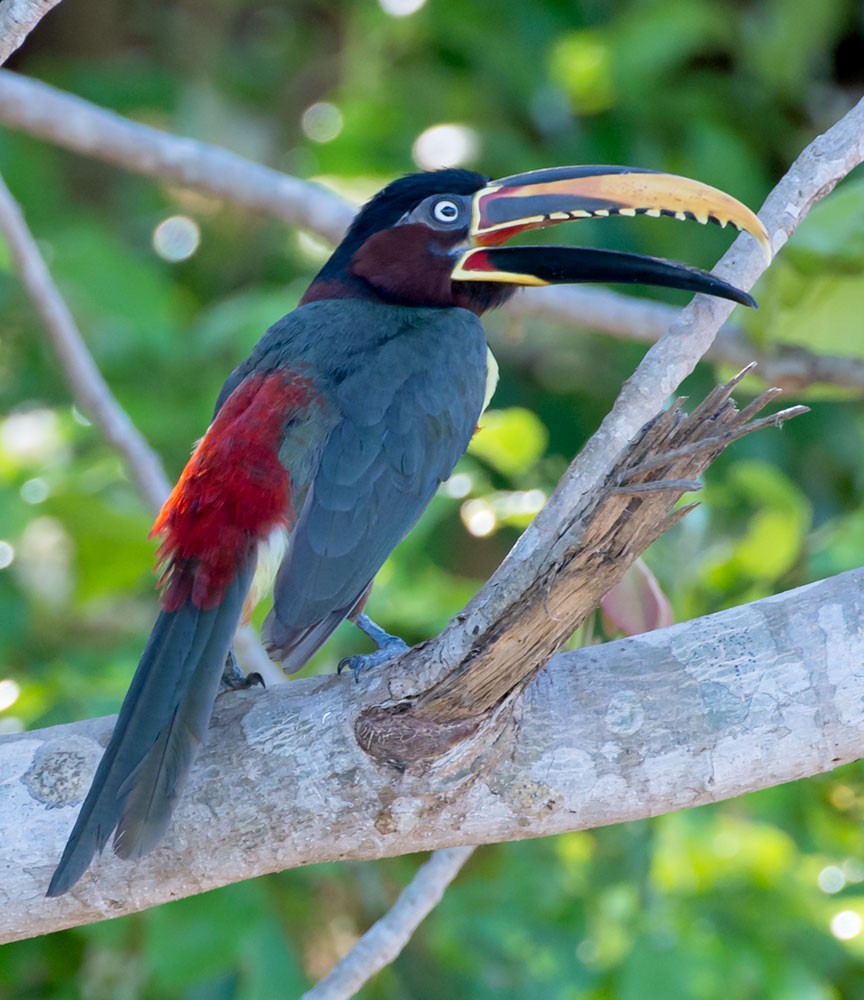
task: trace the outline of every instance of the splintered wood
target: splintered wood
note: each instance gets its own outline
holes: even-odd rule
[[[688,415],[681,398],[643,427],[596,490],[587,495],[554,537],[548,537],[541,568],[518,594],[514,594],[501,612],[473,629],[464,654],[417,694],[368,710],[359,717],[355,731],[360,745],[376,758],[403,766],[435,759],[478,730],[537,673],[653,541],[697,505],[677,505],[684,494],[701,488],[697,478],[730,443],[745,435],[770,425],[778,426],[808,409],[798,405],[759,419],[755,418],[781,391],[771,388],[740,410],[730,395],[749,367],[722,386],[718,386]],[[436,639],[422,647],[421,656],[426,665],[444,661]],[[482,603],[473,609],[474,622],[483,608]]]

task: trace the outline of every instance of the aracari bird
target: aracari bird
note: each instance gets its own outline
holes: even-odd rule
[[[215,416],[155,522],[154,533],[161,537],[161,609],[107,746],[49,888],[50,897],[67,892],[114,833],[113,850],[122,858],[138,858],[155,847],[165,832],[197,752],[205,738],[223,671],[232,664],[231,642],[253,585],[260,549],[282,554],[263,635],[269,652],[289,673],[300,669],[345,618],[352,618],[377,642],[379,652],[348,659],[355,673],[407,647],[361,613],[373,578],[465,451],[498,375],[478,316],[507,300],[517,286],[572,282],[635,282],[703,292],[753,306],[753,298],[714,276],[673,262],[610,250],[541,246],[499,246],[516,233],[574,219],[643,214],[728,223],[753,235],[768,250],[768,235],[752,211],[724,193],[683,177],[628,168],[579,166],[540,170],[495,181],[457,168],[406,176],[390,184],[366,204],[295,310],[270,328],[247,359],[229,377],[216,404]]]

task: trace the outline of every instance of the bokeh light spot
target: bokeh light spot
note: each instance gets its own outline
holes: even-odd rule
[[[11,707],[18,699],[20,695],[20,687],[14,680],[7,678],[0,681],[0,711],[4,711]]]
[[[405,17],[415,13],[421,9],[425,4],[427,0],[379,0],[379,4],[384,13],[394,17]]]
[[[165,218],[154,230],[152,240],[155,251],[162,258],[170,262],[179,262],[187,259],[193,255],[200,245],[200,229],[196,221],[182,214]]]
[[[419,134],[412,147],[412,156],[416,164],[422,169],[433,169],[459,166],[473,161],[478,156],[480,149],[480,141],[476,131],[465,125],[449,123],[434,125]]]
[[[469,533],[476,537],[484,537],[489,535],[495,530],[497,523],[497,516],[495,511],[488,501],[481,499],[467,501],[461,506],[460,515],[465,526]]]
[[[830,929],[833,936],[838,939],[843,941],[850,940],[858,936],[862,929],[862,920],[858,913],[849,910],[839,912],[832,917],[830,924]]]
[[[829,894],[833,894],[842,890],[846,884],[846,877],[843,871],[837,866],[831,865],[824,868],[820,871],[817,877],[817,883],[821,891]]]
[[[58,418],[54,411],[46,408],[35,408],[24,412],[13,413],[0,423],[0,447],[8,457],[21,464],[41,464],[57,456],[61,446],[61,430]]]
[[[4,540],[0,540],[0,569],[4,569],[12,565],[15,557],[15,551],[12,545],[8,542]]]
[[[343,117],[341,112],[334,104],[327,102],[318,102],[305,109],[301,119],[301,126],[305,135],[311,140],[320,144],[331,142],[339,135],[343,127]]]
[[[49,489],[47,484],[44,479],[38,478],[34,478],[29,480],[22,484],[19,491],[21,497],[27,504],[37,504],[43,502],[49,496]]]
[[[466,473],[456,473],[443,483],[442,488],[442,492],[446,495],[454,498],[461,499],[465,497],[470,493],[473,486],[473,482],[471,476]]]

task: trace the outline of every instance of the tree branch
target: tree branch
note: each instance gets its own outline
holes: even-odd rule
[[[50,10],[59,3],[59,0],[4,0],[0,5],[0,64],[4,63],[14,51],[20,47],[27,36]]]
[[[319,186],[278,172],[218,147],[189,138],[174,136],[158,129],[134,122],[53,87],[0,69],[0,119],[2,123],[85,155],[89,155],[138,173],[192,188],[251,210],[262,212],[316,233],[333,243],[339,241],[355,212],[343,199]]]
[[[148,509],[155,515],[171,489],[160,459],[114,397],[88,349],[74,319],[53,278],[17,204],[0,175],[0,231],[7,243],[23,286],[42,322],[76,403],[122,459],[129,475]],[[247,626],[239,629],[235,639],[237,655],[246,670],[259,672],[269,684],[285,683],[285,677],[266,655],[253,628]]]
[[[543,317],[565,324],[609,335],[614,338],[651,344],[663,337],[678,317],[680,310],[670,305],[620,294],[601,288],[576,288],[564,286],[541,288],[526,288],[508,304],[507,312],[517,320],[527,317]],[[822,383],[856,389],[864,389],[864,361],[851,357],[818,354],[801,347],[779,344],[764,351],[752,343],[742,328],[731,322],[726,322],[721,327],[714,341],[704,354],[706,360],[740,369],[754,361],[758,366],[757,373],[764,382],[791,391]],[[495,345],[496,356],[530,362],[550,352],[548,340],[532,332],[531,338],[514,344],[511,338],[499,338]],[[560,370],[560,360],[556,358],[553,365]]]
[[[444,745],[465,735],[497,704],[519,688],[560,645],[587,610],[582,602],[597,584],[597,601],[617,581],[617,569],[626,567],[643,547],[640,532],[662,531],[663,507],[644,499],[638,525],[617,519],[615,545],[605,549],[605,517],[616,507],[609,493],[625,475],[629,446],[653,419],[660,432],[655,445],[665,455],[677,430],[666,442],[664,416],[656,417],[670,393],[691,372],[734,306],[730,302],[697,295],[662,339],[653,346],[623,388],[613,408],[569,468],[547,504],[523,534],[494,575],[458,617],[460,628],[450,627],[432,642],[431,662],[438,664],[433,674],[418,675],[414,687],[404,692],[402,701],[367,720],[372,732],[362,731],[362,738],[386,755],[388,747],[409,736],[416,747],[422,723],[441,724],[442,720],[463,719],[463,728],[457,732],[431,732],[424,739]],[[864,158],[864,101],[806,148],[768,198],[761,214],[775,248],[783,244],[815,203]],[[714,271],[747,290],[767,265],[752,238],[741,235]],[[691,478],[695,470],[674,463],[660,479]],[[608,551],[621,560],[611,573],[601,557]],[[554,589],[570,575],[571,587]],[[583,572],[571,577],[577,558]]]
[[[23,286],[42,322],[74,398],[82,411],[98,428],[108,443],[122,458],[130,477],[150,510],[157,513],[170,489],[161,461],[117,402],[87,348],[68,307],[52,278],[46,264],[17,204],[0,175],[0,229],[9,247]]]
[[[313,860],[377,857],[409,851],[559,832],[680,808],[823,770],[859,754],[862,731],[859,652],[854,639],[862,626],[855,573],[673,630],[562,657],[535,679],[521,698],[506,697],[477,716],[455,718],[459,740],[433,761],[402,754],[398,768],[362,749],[356,738],[376,712],[392,716],[394,704],[433,689],[456,670],[464,676],[473,627],[495,613],[515,635],[520,620],[514,596],[536,586],[538,568],[566,572],[580,530],[607,522],[610,531],[647,509],[663,491],[615,495],[617,488],[661,481],[673,492],[681,487],[700,436],[680,435],[677,414],[656,418],[626,460],[624,447],[696,361],[729,310],[698,300],[684,315],[676,340],[667,337],[651,350],[604,425],[499,572],[440,639],[406,657],[408,670],[397,664],[359,688],[336,678],[301,681],[264,695],[247,692],[223,699],[215,717],[221,736],[202,757],[164,846],[134,867],[107,856],[70,896],[50,901],[40,898],[74,812],[89,783],[111,720],[98,720],[2,740],[5,773],[14,777],[1,785],[0,831],[4,935],[10,939],[130,911],[227,882]],[[824,194],[861,156],[860,108],[810,147],[816,160],[798,159],[802,180],[786,190],[777,243],[794,227],[787,206],[803,214],[820,193],[802,185],[811,178]],[[748,420],[715,395],[694,427],[716,415],[730,437]],[[738,285],[754,279],[759,264],[737,242],[731,255]],[[661,431],[667,436],[666,467],[650,463],[640,447]],[[535,600],[529,608],[554,620],[559,606]],[[728,635],[748,649],[742,663],[729,656]],[[828,684],[812,664],[826,664]]]
[[[304,994],[299,1000],[345,1000],[355,995],[362,985],[383,968],[393,962],[407,944],[417,927],[440,901],[444,893],[474,851],[474,847],[455,847],[438,850],[421,867],[387,914],[374,924],[356,943],[349,952],[315,987]]]
[[[256,875],[321,861],[364,860],[430,849],[541,836],[652,816],[816,774],[860,757],[864,736],[864,673],[861,668],[864,627],[864,571],[859,570],[666,630],[555,657],[499,722],[494,741],[484,744],[482,734],[428,766],[390,767],[365,754],[354,738],[354,725],[362,712],[400,696],[415,670],[431,669],[421,649],[399,666],[370,676],[359,686],[346,676],[297,680],[278,689],[237,693],[218,699],[213,735],[193,772],[164,844],[134,865],[106,853],[70,895],[45,900],[44,890],[115,719],[110,717],[0,738],[0,941],[9,941],[135,911]]]
[[[129,170],[188,187],[302,227],[333,243],[339,241],[353,214],[353,208],[337,196],[316,185],[286,175],[209,144],[176,136],[130,120],[45,84],[0,69],[0,123],[85,155],[93,156]],[[542,288],[525,290],[507,307],[513,316],[542,315],[573,325],[632,340],[654,342],[667,330],[679,311],[668,306],[604,290],[584,288]],[[791,389],[821,382],[864,389],[864,362],[854,358],[823,356],[800,348],[780,347],[762,353],[752,346],[739,328],[729,325],[712,345],[706,357],[738,369],[755,359],[766,382]]]

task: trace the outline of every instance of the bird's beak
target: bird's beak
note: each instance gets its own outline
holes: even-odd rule
[[[453,280],[535,285],[584,282],[624,282],[666,286],[710,294],[755,307],[752,296],[703,271],[670,261],[622,252],[574,247],[532,246],[500,247],[515,234],[572,220],[637,215],[664,216],[732,226],[753,236],[771,260],[770,238],[761,222],[750,209],[720,190],[684,177],[626,167],[604,166],[577,166],[539,170],[494,181],[473,196],[469,248],[461,254],[452,273]]]

